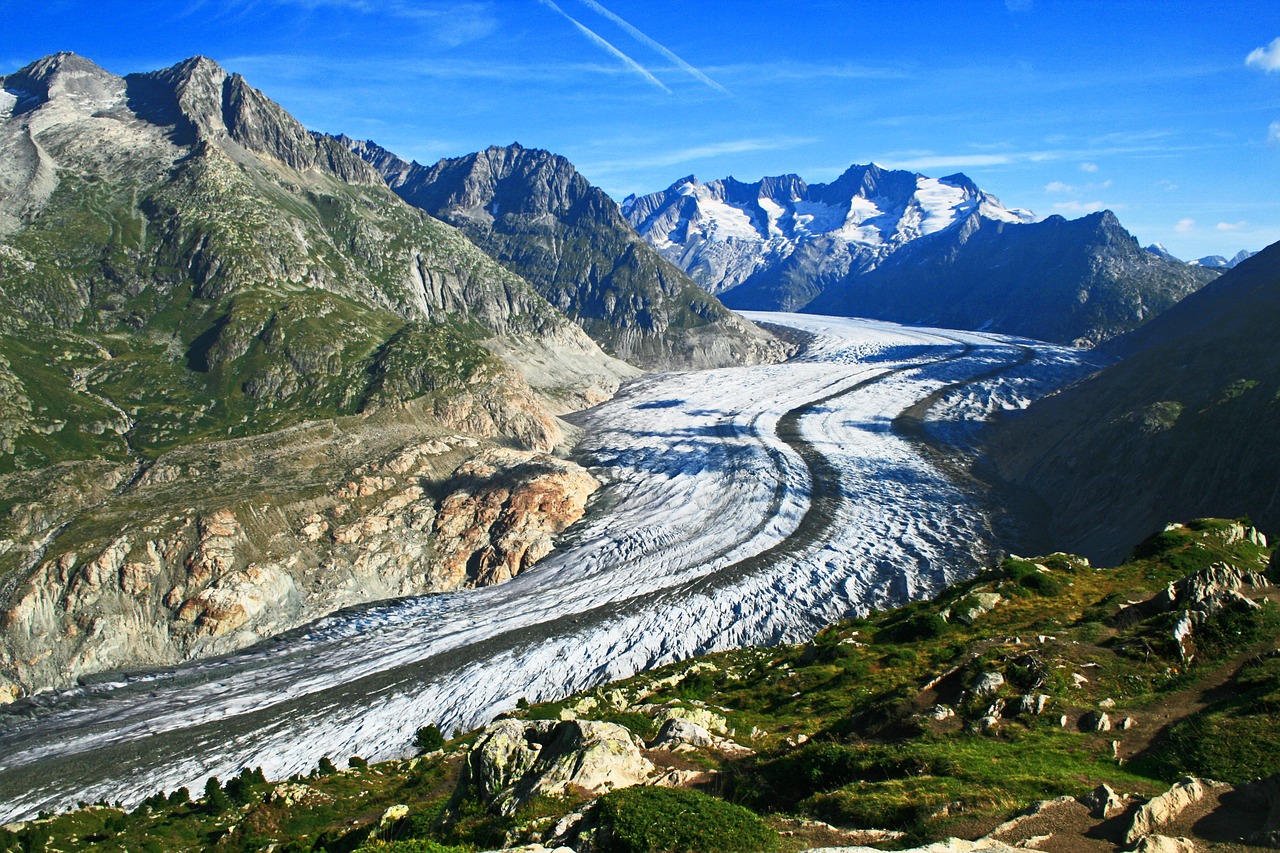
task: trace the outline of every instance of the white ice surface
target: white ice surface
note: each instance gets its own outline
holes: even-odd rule
[[[958,385],[939,405],[937,431],[963,435],[977,419],[995,408],[1020,406],[1080,373],[1080,356],[1071,350],[981,333],[908,328],[886,323],[814,316],[752,313],[750,318],[789,325],[816,336],[803,357],[786,364],[644,377],[627,385],[617,398],[579,417],[588,432],[580,453],[608,484],[556,555],[505,585],[461,593],[409,599],[337,614],[306,629],[224,660],[78,689],[46,700],[35,721],[7,721],[0,736],[0,821],[99,798],[135,802],[159,789],[199,788],[209,774],[225,778],[245,766],[262,766],[273,779],[308,770],[323,756],[385,758],[404,754],[417,727],[432,722],[446,730],[475,726],[523,698],[545,700],[690,655],[747,644],[799,640],[834,619],[936,590],[979,565],[989,534],[984,509],[934,469],[919,448],[890,429],[894,416],[939,388]],[[811,543],[792,537],[810,508],[810,469],[774,431],[786,412],[831,396],[800,419],[800,433],[839,472],[832,521]],[[1029,357],[1024,365],[971,387],[964,380]]]

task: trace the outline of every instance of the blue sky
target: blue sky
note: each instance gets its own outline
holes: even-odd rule
[[[812,182],[831,180],[851,164],[871,161],[939,176],[962,170],[1008,205],[1072,217],[1108,206],[1143,243],[1159,241],[1183,258],[1261,248],[1280,239],[1280,3],[981,0],[941,2],[790,0],[228,0],[16,3],[0,0],[0,74],[57,50],[74,50],[118,74],[165,67],[193,54],[209,55],[275,99],[311,128],[370,139],[422,163],[512,141],[565,154],[591,180],[617,197],[661,189],[684,175],[752,179],[794,171]]]

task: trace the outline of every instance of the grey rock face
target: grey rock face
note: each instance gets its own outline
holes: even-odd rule
[[[528,721],[505,719],[489,724],[472,748],[458,788],[459,797],[476,796],[503,815],[511,815],[525,802],[537,795],[562,795],[571,787],[595,794],[643,783],[653,775],[655,768],[640,752],[642,744],[625,728],[617,724],[578,720],[557,722],[540,720]]]
[[[378,168],[395,192],[411,204],[460,229],[484,251],[532,283],[547,300],[576,321],[610,353],[643,367],[684,369],[768,362],[785,357],[784,345],[727,310],[647,245],[634,231],[605,192],[591,185],[564,157],[515,145],[442,161],[431,167],[405,163],[372,143],[344,139],[344,143]]]

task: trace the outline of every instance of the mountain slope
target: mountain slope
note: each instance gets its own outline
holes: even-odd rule
[[[809,185],[793,174],[746,185],[731,178],[703,185],[689,176],[666,191],[624,201],[623,210],[645,238],[731,308],[802,311],[962,328],[981,328],[1062,343],[1094,344],[1135,327],[1213,278],[1215,273],[1140,249],[1109,211],[1070,222],[1056,216],[1037,223],[1028,211],[1006,208],[961,173],[937,179],[872,165],[852,167],[833,183]]]
[[[1280,524],[1280,440],[1275,425],[1280,417],[1280,356],[1271,342],[1280,317],[1280,245],[1273,244],[1135,332],[1114,342],[1108,350],[1125,358],[1076,386],[1032,405],[1024,414],[1011,415],[990,440],[990,450],[1001,477],[1033,494],[1043,506],[1041,542],[1050,536],[1091,557],[1112,558],[1137,536],[1152,532],[1169,516],[1207,514],[1248,515],[1268,530]]]
[[[64,52],[0,78],[0,447],[0,702],[25,689],[64,685],[85,673],[228,651],[350,603],[472,583],[431,563],[441,528],[434,520],[455,468],[488,443],[547,452],[572,433],[554,414],[598,402],[638,371],[607,355],[524,281],[496,263],[455,230],[400,201],[372,167],[334,141],[316,137],[240,77],[199,56],[162,71],[120,77]]]
[[[1217,274],[1160,258],[1139,246],[1111,212],[1103,211],[1072,221],[1055,215],[1041,222],[1010,224],[972,214],[956,228],[914,241],[865,274],[853,275],[830,287],[805,308],[810,312],[868,317],[957,328],[979,328],[1060,343],[1092,345],[1129,330],[1164,311]]]
[[[966,176],[958,174],[938,179],[872,164],[852,167],[830,184],[807,184],[796,175],[773,177],[749,184],[730,178],[703,184],[690,175],[664,191],[624,201],[623,212],[642,235],[710,292],[722,295],[732,307],[763,310],[800,310],[830,282],[872,268],[901,247],[919,238],[951,228],[971,214],[1011,223],[1031,220],[1027,211],[1005,209],[998,200],[978,189]]]
[[[689,369],[776,360],[784,354],[781,344],[724,308],[640,239],[604,192],[588,183],[564,157],[515,145],[442,161],[430,168],[401,161],[373,144],[342,139],[345,144],[377,167],[394,190],[406,201],[459,228],[487,253],[534,284],[551,303],[571,317],[610,353],[644,367]]]

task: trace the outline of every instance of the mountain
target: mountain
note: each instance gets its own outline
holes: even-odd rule
[[[573,434],[555,415],[601,401],[637,370],[608,356],[525,281],[489,258],[459,232],[399,200],[372,166],[333,140],[315,136],[241,77],[200,56],[156,72],[119,77],[74,54],[62,52],[0,78],[0,566],[0,702],[20,692],[68,684],[81,674],[225,652],[351,603],[484,582],[520,570],[541,553],[594,485],[545,455]],[[492,499],[486,478],[510,469],[505,496],[533,482],[566,493],[569,515],[533,522],[546,536],[514,558],[468,521],[468,500]],[[459,481],[453,470],[496,444],[511,448]]]
[[[1070,221],[1056,215],[1036,223],[1008,223],[973,214],[955,228],[917,239],[899,250],[874,269],[833,284],[805,308],[808,312],[866,317],[957,328],[981,329],[1076,345],[1091,346],[1141,325],[1215,277],[1217,273],[1162,259],[1141,248],[1110,211],[1103,211]]]
[[[1157,242],[1145,247],[1147,251],[1158,257],[1168,261],[1178,261],[1180,260],[1169,252],[1163,244]]]
[[[1188,262],[1192,265],[1221,270],[1232,269],[1240,263],[1256,254],[1247,250],[1242,250],[1229,259],[1219,255],[1207,256]]]
[[[1039,507],[1040,542],[1053,539],[1071,549],[1104,560],[1121,553],[1128,543],[1157,529],[1169,517],[1200,515],[1248,516],[1265,529],[1280,527],[1280,433],[1280,356],[1273,344],[1273,331],[1280,322],[1280,247],[1278,243],[1250,258],[1133,333],[1110,344],[1106,351],[1123,359],[1077,385],[1006,418],[988,445],[996,472]]]
[[[963,328],[978,328],[1089,346],[1135,327],[1211,279],[1214,275],[1140,249],[1109,211],[1070,222],[1056,216],[1037,223],[1029,211],[1006,208],[961,173],[937,179],[872,165],[852,167],[833,183],[809,185],[793,174],[746,185],[731,178],[706,184],[685,177],[666,191],[624,201],[622,210],[647,240],[734,309],[794,310]]]
[[[961,174],[936,179],[873,165],[853,166],[831,184],[806,184],[798,175],[773,176],[751,184],[728,178],[703,184],[689,175],[662,192],[626,199],[621,206],[628,219],[646,239],[711,293],[720,294],[731,307],[767,310],[800,310],[829,284],[852,274],[872,269],[898,249],[923,236],[951,228],[971,214],[1008,222],[1027,222],[1034,217],[1027,211],[1007,209]]]
[[[521,146],[495,147],[460,158],[443,160],[431,167],[407,163],[372,143],[340,138],[340,142],[375,166],[400,198],[461,230],[488,254],[532,283],[550,302],[581,325],[607,352],[643,367],[684,369],[767,362],[783,357],[784,347],[770,336],[733,314],[645,243],[622,216],[611,198],[580,175],[566,158]]]

